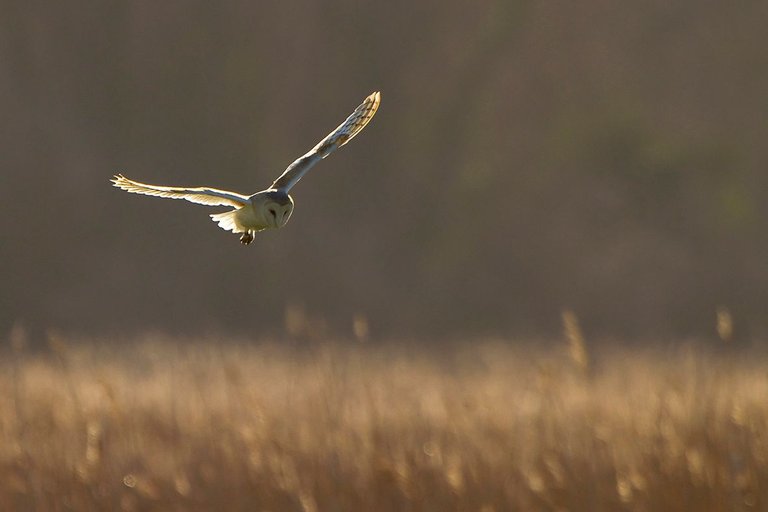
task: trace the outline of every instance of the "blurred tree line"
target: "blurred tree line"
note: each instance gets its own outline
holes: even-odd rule
[[[101,2],[74,0],[65,3],[0,1],[1,218],[0,329],[17,324],[90,333],[146,330],[281,333],[286,308],[297,307],[325,320],[332,332],[345,333],[355,316],[368,318],[373,335],[435,336],[473,334],[546,336],[559,332],[560,311],[574,309],[589,333],[627,337],[713,334],[716,309],[726,306],[742,336],[764,334],[768,285],[766,195],[768,176],[768,39],[766,2],[563,2],[489,0],[480,2],[339,0],[284,2],[225,1]],[[247,249],[205,217],[217,209],[124,194],[106,181],[116,171],[148,183],[220,187],[250,193],[264,188],[296,157],[309,149],[373,90],[382,90],[382,107],[370,126],[352,143],[316,167],[292,192],[298,206],[290,223],[281,231],[264,233]]]

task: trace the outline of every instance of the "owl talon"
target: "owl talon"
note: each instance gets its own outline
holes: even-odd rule
[[[240,241],[243,245],[247,245],[251,243],[253,241],[254,237],[250,232],[246,232],[241,236]]]

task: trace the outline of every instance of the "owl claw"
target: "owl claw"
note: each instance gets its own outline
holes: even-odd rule
[[[247,245],[251,243],[253,241],[254,237],[250,232],[246,232],[241,236],[240,241],[243,245]]]

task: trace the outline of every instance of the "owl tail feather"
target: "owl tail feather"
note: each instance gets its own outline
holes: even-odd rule
[[[210,214],[211,219],[219,225],[222,229],[236,233],[244,232],[244,229],[237,224],[235,215],[238,210],[234,210],[226,212],[217,214]]]

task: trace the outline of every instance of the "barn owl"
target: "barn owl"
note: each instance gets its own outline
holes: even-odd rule
[[[348,142],[368,124],[378,109],[380,102],[380,92],[374,92],[366,98],[347,119],[308,152],[291,163],[282,174],[266,189],[248,196],[233,192],[206,187],[186,188],[151,185],[134,181],[118,173],[111,180],[114,186],[131,193],[185,200],[208,206],[227,206],[235,208],[229,211],[210,215],[213,221],[226,230],[243,234],[240,238],[241,243],[247,245],[253,241],[255,233],[263,230],[280,228],[286,224],[292,213],[295,204],[288,192],[306,173],[314,165]]]

